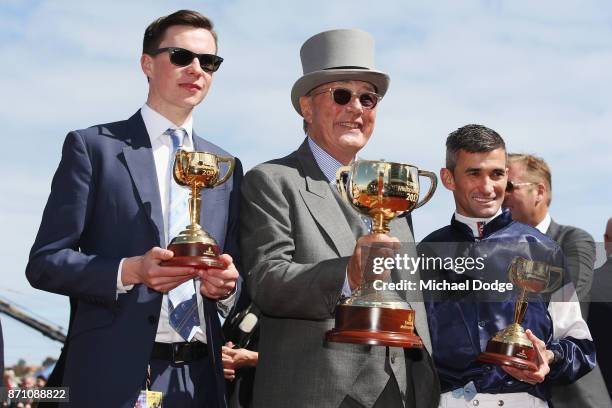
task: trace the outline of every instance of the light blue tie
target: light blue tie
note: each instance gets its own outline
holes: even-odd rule
[[[475,397],[478,392],[473,381],[471,381],[463,387],[452,390],[452,396],[457,399],[463,398],[467,401],[471,401]]]
[[[194,281],[190,279],[177,287],[168,292],[168,309],[170,326],[187,341],[191,341],[196,332],[196,330],[200,325],[197,307],[197,302]],[[167,133],[170,137],[172,141],[172,150],[169,161],[170,171],[169,189],[168,232],[169,240],[173,237],[177,236],[189,223],[188,202],[188,189],[177,184],[172,176],[173,172],[174,159],[176,152],[182,145],[187,133],[183,128],[177,129],[168,129]]]

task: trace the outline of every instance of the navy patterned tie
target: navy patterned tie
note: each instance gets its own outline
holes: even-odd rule
[[[194,280],[190,279],[168,292],[168,309],[170,326],[187,341],[191,341],[200,325],[197,307],[197,303]],[[189,224],[188,201],[188,189],[180,186],[174,181],[173,174],[174,157],[178,148],[182,146],[187,133],[183,128],[177,129],[168,129],[167,133],[170,137],[172,141],[172,149],[169,162],[170,170],[169,190],[168,233],[170,239],[176,236]]]

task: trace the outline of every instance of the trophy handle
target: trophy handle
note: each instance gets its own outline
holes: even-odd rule
[[[178,184],[182,186],[186,186],[187,184],[185,177],[184,169],[182,163],[183,157],[188,153],[184,150],[179,148],[175,154],[175,159],[173,169],[173,173],[174,179]]]
[[[556,291],[561,285],[562,281],[563,273],[564,269],[560,267],[553,266],[549,266],[549,280],[547,288],[540,293],[548,293]],[[552,276],[555,275],[555,278]]]
[[[437,187],[437,176],[433,172],[422,170],[418,170],[418,175],[426,177],[430,179],[431,183],[428,191],[426,195],[417,204],[414,208],[418,208],[425,204],[430,200],[434,193]]]
[[[351,166],[343,166],[338,169],[338,170],[336,174],[336,186],[341,196],[346,202],[350,202],[347,193],[344,178],[345,174],[346,175],[350,172],[351,168]]]
[[[520,262],[521,261],[525,259],[516,255],[512,260],[509,265],[507,275],[508,273],[508,280],[515,286],[519,286],[517,283],[515,275],[516,273],[516,263]]]
[[[235,166],[235,159],[231,157],[221,157],[217,156],[217,161],[220,162],[225,162],[229,164],[229,167],[225,175],[215,183],[214,187],[218,186],[226,182],[233,173]]]

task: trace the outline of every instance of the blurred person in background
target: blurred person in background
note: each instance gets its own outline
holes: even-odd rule
[[[551,217],[549,210],[552,200],[552,173],[547,163],[542,158],[529,154],[510,153],[509,158],[508,186],[503,206],[511,210],[514,219],[534,227],[554,240],[560,245],[565,256],[566,268],[576,289],[583,317],[586,321],[589,308],[589,296],[593,281],[593,272],[595,260],[595,243],[591,235],[577,227],[557,224]],[[552,403],[555,408],[595,408],[612,406],[612,402],[606,391],[600,368],[596,366],[593,371],[569,385],[554,385],[552,389]],[[597,348],[599,360],[599,348]]]
[[[552,218],[549,211],[552,200],[552,177],[550,168],[542,158],[533,155],[510,153],[508,157],[508,185],[503,206],[511,210],[512,219],[534,227],[550,237],[560,245],[566,259],[566,267],[575,286],[578,298],[584,304],[581,304],[583,315],[586,319],[588,297],[592,284],[595,259],[595,246],[593,237],[585,231],[577,227],[557,224]]]
[[[606,262],[594,272],[594,279],[591,294],[591,302],[589,313],[588,320],[597,350],[597,362],[601,370],[610,398],[612,398],[612,329],[610,324],[610,320],[612,316],[612,217],[608,219],[604,235],[604,241],[606,256]]]
[[[3,337],[1,321],[0,319],[0,373],[2,373],[2,377],[0,377],[0,387],[4,386],[4,348]]]

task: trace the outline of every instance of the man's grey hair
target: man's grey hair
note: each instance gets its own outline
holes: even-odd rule
[[[501,148],[505,149],[505,143],[501,136],[493,130],[484,126],[476,124],[469,124],[458,129],[450,134],[446,141],[446,168],[453,171],[456,166],[457,158],[459,150],[463,150],[470,153],[478,153],[489,152]],[[506,162],[507,160],[507,151],[506,153]]]

